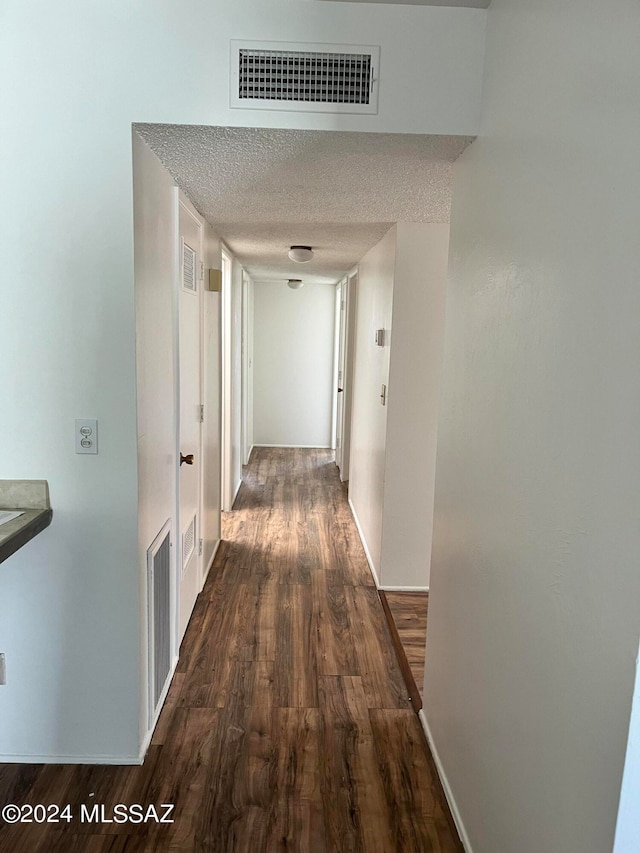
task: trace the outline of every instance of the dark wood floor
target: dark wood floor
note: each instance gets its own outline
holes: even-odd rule
[[[0,769],[0,803],[71,803],[76,814],[81,803],[175,804],[175,823],[166,825],[68,824],[11,826],[0,823],[0,850],[7,853],[95,853],[127,851],[214,851],[218,853],[276,851],[307,853],[420,853],[424,851],[460,851],[416,716],[410,706],[381,608],[331,456],[327,451],[256,449],[233,512],[225,518],[224,540],[186,633],[178,669],[143,767],[3,765]]]
[[[394,592],[388,591],[385,595],[405,655],[418,691],[419,695],[423,697],[425,654],[428,601],[428,592]]]

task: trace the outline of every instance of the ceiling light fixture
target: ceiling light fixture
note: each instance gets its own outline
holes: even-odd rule
[[[311,260],[314,254],[312,248],[308,246],[294,245],[290,247],[288,255],[291,260],[298,263],[305,263]]]
[[[288,282],[288,287],[294,290],[300,289],[303,285],[303,281],[300,279],[289,279]]]

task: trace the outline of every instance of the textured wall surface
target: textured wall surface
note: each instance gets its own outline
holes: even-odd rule
[[[425,706],[434,739],[475,853],[600,853],[612,849],[640,630],[640,523],[640,398],[639,271],[640,127],[640,5],[622,0],[603,5],[595,0],[494,0],[489,10],[484,116],[479,137],[455,165],[442,410],[438,439],[436,505],[426,661]]]

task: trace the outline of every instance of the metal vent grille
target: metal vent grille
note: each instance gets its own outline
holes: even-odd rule
[[[183,241],[182,264],[182,287],[187,290],[196,292],[196,253],[187,243]]]
[[[171,668],[171,593],[170,589],[171,569],[171,521],[167,521],[147,552],[148,586],[149,665],[149,724],[152,725],[162,696],[166,688]]]
[[[372,113],[377,112],[377,73],[379,48],[369,46],[241,42],[233,41],[231,52],[231,106],[256,109],[276,109],[325,112]]]
[[[277,100],[349,104],[369,104],[372,63],[370,54],[331,53],[240,49],[239,54],[239,98],[244,99]]]
[[[189,560],[195,549],[196,527],[196,517],[194,516],[183,536],[182,549],[182,573],[184,574]]]

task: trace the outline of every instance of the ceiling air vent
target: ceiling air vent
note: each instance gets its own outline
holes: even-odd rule
[[[371,114],[377,113],[379,50],[377,46],[278,43],[233,40],[231,44],[231,107],[237,108]]]

